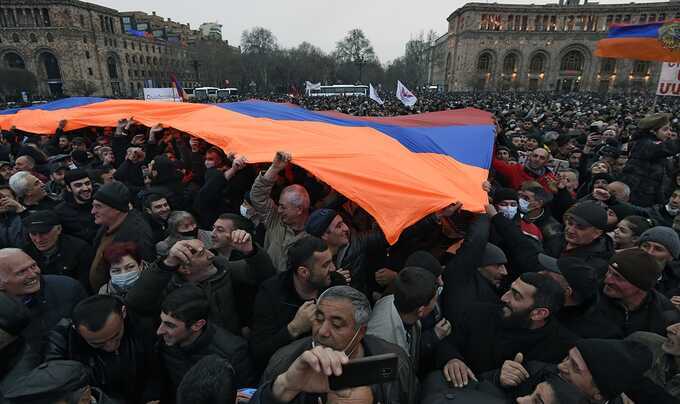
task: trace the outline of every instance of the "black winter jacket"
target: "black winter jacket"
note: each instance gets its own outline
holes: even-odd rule
[[[293,320],[298,309],[305,302],[296,292],[293,282],[293,272],[285,271],[269,279],[262,284],[256,297],[253,313],[253,321],[252,334],[250,340],[250,348],[258,367],[263,368],[271,356],[278,349],[294,341],[287,328],[288,323]],[[345,284],[343,277],[333,271],[332,276],[332,286]]]
[[[158,383],[158,360],[157,351],[154,347],[156,339],[154,329],[150,321],[127,313],[124,322],[124,331],[118,350],[114,352],[109,352],[91,347],[80,335],[74,327],[72,321],[66,318],[59,322],[55,328],[49,333],[45,356],[45,361],[56,360],[72,360],[80,362],[89,367],[93,386],[99,387],[107,394],[115,398],[120,398],[130,402],[143,403],[160,397],[160,387]]]
[[[255,178],[255,173],[251,167],[247,167],[237,172],[228,182],[224,177],[223,172],[213,168],[207,170],[205,174],[205,182],[199,191],[194,202],[194,206],[199,215],[199,224],[202,229],[210,229],[220,214],[225,213],[238,213],[245,193],[249,190]]]
[[[92,248],[84,241],[66,234],[61,234],[57,243],[56,250],[53,254],[48,256],[38,250],[31,241],[27,242],[24,251],[35,260],[44,275],[62,275],[71,277],[79,281],[84,288],[89,288],[89,272],[93,256]]]
[[[628,160],[623,170],[621,180],[627,184],[631,190],[630,203],[645,207],[651,206],[657,203],[665,204],[662,185],[664,178],[667,174],[666,169],[665,158],[680,153],[680,139],[669,140],[661,142],[651,133],[643,133],[636,138],[630,148]]]
[[[540,360],[552,363],[559,363],[574,345],[578,337],[564,327],[555,319],[550,319],[544,327],[532,330],[526,329],[511,329],[503,327],[500,306],[484,304],[470,305],[456,324],[456,330],[439,344],[437,355],[437,366],[442,369],[450,359],[461,359],[475,374],[495,369],[500,368],[505,360],[512,360],[518,352],[523,352],[525,360]]]
[[[161,340],[160,345],[161,359],[168,376],[171,381],[173,390],[178,387],[186,373],[202,358],[209,355],[216,355],[229,361],[234,369],[236,378],[234,384],[237,389],[255,385],[257,380],[249,354],[246,340],[220,328],[208,323],[201,335],[192,343],[186,346],[167,346]]]
[[[43,344],[48,332],[63,318],[70,317],[73,308],[78,302],[86,297],[85,289],[75,280],[69,277],[57,275],[45,275],[41,277],[41,290],[29,298],[26,304],[30,311],[31,315],[31,321],[21,334],[36,352],[42,352]]]
[[[479,273],[478,268],[481,262],[488,239],[490,224],[488,216],[480,216],[470,227],[460,248],[447,264],[442,276],[444,283],[444,288],[442,298],[444,316],[452,321],[459,314],[475,303],[482,303],[499,304],[499,292],[496,287]]]
[[[598,302],[578,323],[574,323],[577,328],[576,333],[585,338],[623,338],[637,331],[645,331],[666,335],[666,324],[663,313],[676,310],[672,303],[657,291],[651,290],[639,308],[633,311],[628,311],[617,301],[601,293]]]
[[[588,265],[593,268],[596,272],[598,280],[603,280],[608,268],[609,260],[615,253],[612,239],[604,235],[603,235],[587,246],[582,246],[569,250],[564,250],[564,246],[559,257],[566,256],[580,258]]]
[[[60,216],[62,224],[63,232],[72,236],[77,237],[91,244],[95,237],[100,226],[95,224],[93,216],[91,212],[92,208],[91,202],[83,205],[77,204],[70,193],[66,192],[63,201],[54,208],[55,212]]]
[[[236,307],[238,303],[234,296],[234,290],[240,283],[258,287],[264,280],[274,275],[275,271],[267,254],[263,249],[256,247],[251,255],[242,260],[230,261],[223,257],[216,257],[213,262],[218,271],[206,280],[197,284],[205,293],[211,305],[210,321],[237,335],[241,334],[241,324]],[[126,300],[127,304],[141,314],[150,316],[155,318],[159,315],[160,307],[165,296],[188,282],[172,268],[163,265],[163,258],[160,258],[145,271],[141,275],[127,295]]]

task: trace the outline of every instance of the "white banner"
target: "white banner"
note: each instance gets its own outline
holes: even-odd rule
[[[169,88],[143,88],[144,96],[145,101],[155,101],[178,102],[182,102],[181,98],[174,87]]]
[[[416,96],[409,90],[398,80],[397,83],[396,97],[407,107],[412,107],[416,104],[417,100]]]
[[[385,104],[384,103],[384,102],[379,96],[377,92],[373,86],[369,82],[369,97],[376,102],[381,105]]]
[[[306,91],[316,90],[320,90],[321,88],[321,83],[313,83],[309,81],[306,81]]]
[[[680,96],[680,63],[663,62],[662,68],[656,94],[662,96]]]

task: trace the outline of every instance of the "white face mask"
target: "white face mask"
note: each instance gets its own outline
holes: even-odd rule
[[[112,284],[122,288],[128,288],[134,284],[140,276],[140,271],[131,271],[126,273],[118,274],[111,274],[111,280]]]
[[[666,208],[667,212],[673,216],[677,215],[680,211],[680,209],[674,208],[669,204],[666,205]]]
[[[208,169],[213,168],[215,166],[214,161],[208,160],[207,159],[204,163],[205,167]]]
[[[519,211],[522,213],[527,213],[529,210],[529,201],[525,199],[520,198],[518,201],[519,205]]]
[[[511,220],[515,218],[516,214],[517,214],[518,208],[517,206],[499,206],[500,211],[506,218]]]
[[[353,354],[356,349],[358,345],[353,347],[352,346],[356,338],[361,330],[361,328],[358,328],[351,340],[348,343],[342,350],[346,355],[348,358]],[[317,345],[316,341],[312,338],[312,345],[313,349]],[[346,352],[350,347],[352,348],[350,352]]]
[[[242,205],[241,205],[239,209],[241,216],[246,217],[244,218],[250,219],[254,216],[253,215],[249,209],[246,206]]]

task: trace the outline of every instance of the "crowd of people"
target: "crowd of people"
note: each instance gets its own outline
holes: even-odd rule
[[[69,122],[61,121],[51,137],[3,127],[0,148],[0,402],[15,403],[355,403],[556,403],[678,403],[680,394],[680,102],[641,96],[510,94],[421,94],[412,110],[388,99],[384,107],[365,98],[304,98],[297,101],[309,110],[331,110],[356,115],[386,116],[473,107],[493,112],[497,123],[493,162],[483,187],[490,199],[484,212],[468,212],[457,202],[420,220],[404,231],[396,244],[390,246],[373,218],[362,208],[293,163],[295,157],[283,145],[269,164],[258,164],[161,124],[149,128],[131,119],[121,119],[116,127],[65,131]],[[328,377],[341,375],[347,362],[384,354],[398,358],[391,378],[383,383],[331,390]]]

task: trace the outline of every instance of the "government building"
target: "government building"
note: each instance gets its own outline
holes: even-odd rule
[[[190,26],[139,11],[124,12],[76,0],[14,0],[0,3],[0,69],[25,69],[35,75],[37,86],[30,94],[32,98],[67,95],[91,95],[111,97],[138,97],[144,87],[170,87],[173,75],[186,87],[191,87],[203,81],[202,67],[210,63],[201,59],[201,54],[191,51],[195,48],[205,49],[208,44],[217,52],[238,52],[212,30],[208,39],[198,30],[192,30]]]
[[[431,46],[430,83],[448,91],[495,90],[551,91],[556,92],[591,91],[603,92],[654,91],[657,82],[661,63],[594,57],[597,41],[606,37],[609,26],[613,24],[632,24],[680,19],[680,0],[650,3],[599,4],[583,0],[561,0],[557,3],[541,5],[515,5],[492,3],[469,3],[454,11],[448,18],[448,31]]]

